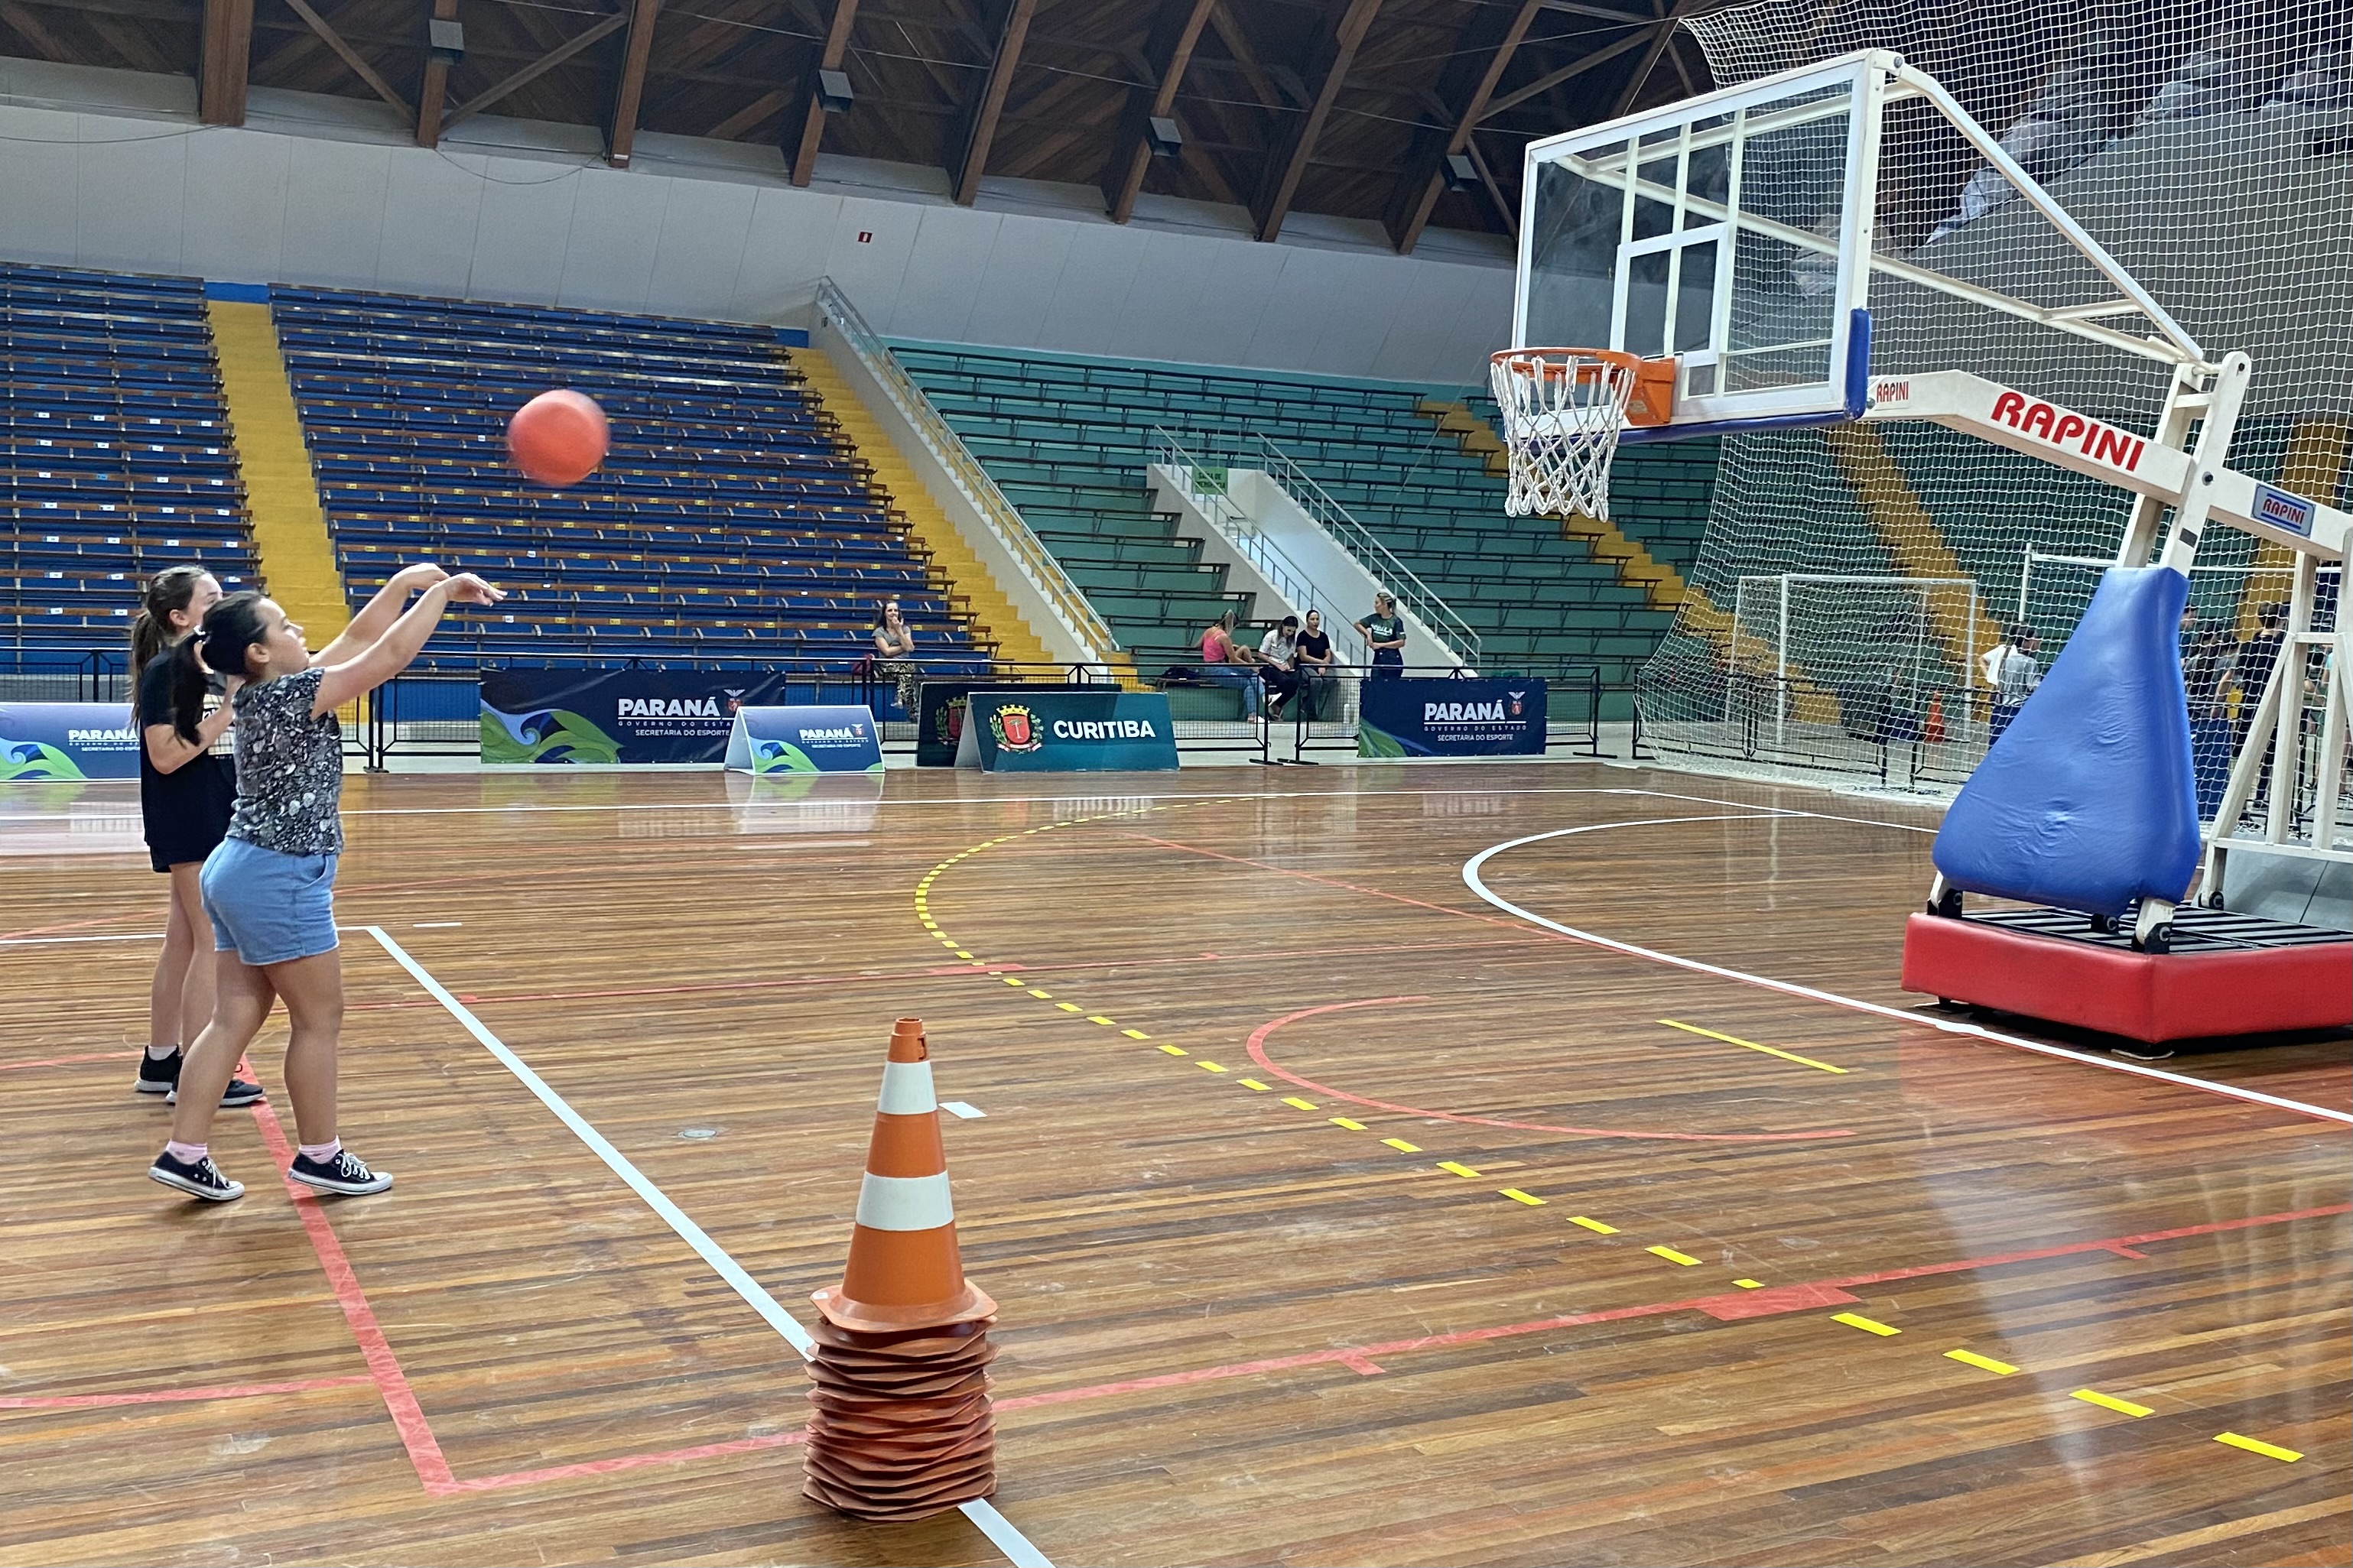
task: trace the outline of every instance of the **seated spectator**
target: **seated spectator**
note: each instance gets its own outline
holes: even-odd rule
[[[1295,616],[1285,616],[1280,624],[1267,632],[1259,647],[1261,674],[1272,694],[1269,708],[1269,717],[1280,717],[1282,705],[1300,689],[1300,678],[1295,669],[1300,619]]]
[[[1238,612],[1229,608],[1201,637],[1202,675],[1208,681],[1240,688],[1245,694],[1245,717],[1255,719],[1263,711],[1266,697],[1265,684],[1254,667],[1259,662],[1259,654],[1238,645],[1231,635],[1238,621]]]
[[[1304,716],[1311,723],[1327,717],[1331,692],[1336,683],[1336,660],[1318,610],[1310,609],[1294,645],[1294,664]]]

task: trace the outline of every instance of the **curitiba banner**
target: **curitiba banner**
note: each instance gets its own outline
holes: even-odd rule
[[[1024,690],[974,691],[968,696],[955,765],[1000,772],[1173,771],[1179,765],[1166,694],[1124,692],[1114,688],[1033,688]]]
[[[481,673],[480,758],[485,764],[586,764],[628,763],[722,763],[739,708],[784,704],[786,682],[782,675],[754,671],[713,672],[501,668]]]
[[[1366,681],[1360,689],[1359,756],[1395,759],[1543,754],[1546,733],[1546,688],[1540,677],[1508,679],[1404,679]]]
[[[43,782],[138,778],[140,738],[125,703],[0,702],[0,782]]]

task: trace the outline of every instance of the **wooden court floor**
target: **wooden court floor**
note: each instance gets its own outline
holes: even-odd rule
[[[967,1269],[999,1302],[1000,1511],[1056,1564],[2344,1563],[2353,1560],[2352,1075],[2346,1039],[2186,1055],[2148,1072],[1949,1029],[1894,986],[1901,923],[1929,878],[1923,812],[1665,773],[1545,765],[1232,770],[1075,782],[902,773],[809,789],[705,773],[353,779],[339,902],[348,988],[343,1133],[400,1184],[370,1200],[294,1200],[269,1172],[292,1130],[282,1103],[222,1116],[214,1149],[250,1194],[226,1208],[190,1204],[143,1179],[165,1112],[130,1092],[162,902],[123,785],[12,787],[0,809],[0,1563],[997,1563],[1008,1554],[963,1515],[890,1528],[847,1523],[799,1497],[802,1372],[774,1319],[839,1277],[891,1019],[926,1020],[942,1094],[984,1114],[945,1124]],[[253,1053],[274,1087],[282,1030]]]

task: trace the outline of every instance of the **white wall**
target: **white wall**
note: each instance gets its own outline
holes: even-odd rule
[[[1299,242],[1256,244],[1222,210],[1164,202],[1155,220],[1114,226],[1065,188],[990,182],[978,208],[956,207],[916,178],[885,185],[871,166],[839,159],[830,182],[795,189],[777,150],[649,135],[629,171],[604,166],[590,131],[477,117],[438,151],[414,147],[380,105],[257,89],[247,128],[200,127],[187,80],[0,59],[0,258],[253,281],[277,281],[802,325],[817,279],[832,275],[876,330],[890,336],[1426,382],[1471,383],[1509,332],[1513,273],[1507,258],[1453,236],[1454,257],[1389,254],[1357,226],[1304,218]]]

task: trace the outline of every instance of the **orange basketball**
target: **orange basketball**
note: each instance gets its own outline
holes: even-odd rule
[[[534,482],[552,488],[575,484],[596,470],[607,453],[609,434],[607,416],[595,400],[576,391],[563,389],[542,393],[512,415],[507,432],[511,458],[518,469]]]

